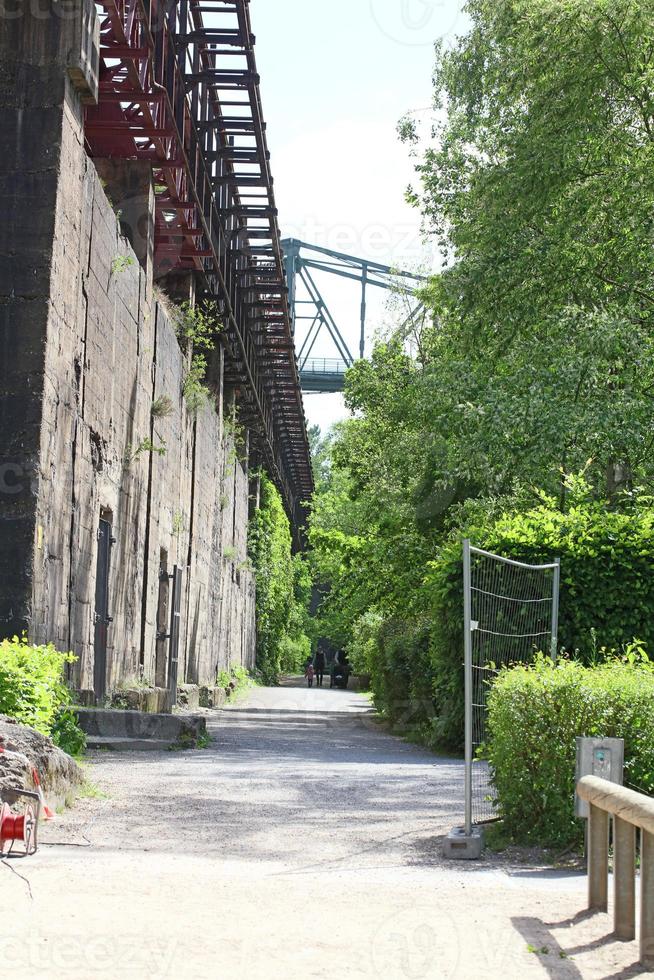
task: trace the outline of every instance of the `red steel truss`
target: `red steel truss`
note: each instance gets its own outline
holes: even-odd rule
[[[152,161],[155,190],[155,275],[193,269],[198,273],[202,289],[219,303],[227,334],[229,369],[239,389],[241,418],[247,424],[292,513],[312,494],[313,480],[299,378],[294,349],[274,195],[247,0],[100,0],[101,47],[99,104],[86,109],[85,135],[90,156]]]

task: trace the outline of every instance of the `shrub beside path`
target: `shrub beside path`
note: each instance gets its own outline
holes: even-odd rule
[[[0,866],[0,907],[11,910],[11,927],[0,934],[0,961],[11,978],[85,980],[90,976],[132,978],[340,978],[636,977],[637,946],[606,940],[611,928],[609,916],[584,917],[585,878],[576,874],[514,866],[492,859],[474,864],[447,864],[441,857],[440,838],[458,818],[462,788],[461,763],[436,757],[387,734],[374,719],[367,700],[357,693],[289,686],[255,689],[244,699],[209,719],[214,742],[201,751],[92,755],[90,777],[108,798],[86,799],[46,829],[46,839],[61,842],[12,867],[29,878],[33,900],[22,881]]]

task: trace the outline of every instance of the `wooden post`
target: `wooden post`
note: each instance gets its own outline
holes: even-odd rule
[[[635,939],[635,843],[636,833],[633,825],[616,816],[613,823],[614,867],[614,927],[616,938],[627,941]]]
[[[600,911],[606,911],[608,907],[608,834],[609,820],[608,813],[591,803],[589,819],[588,874],[588,908]]]
[[[654,834],[642,829],[641,836],[641,873],[640,877],[641,897],[640,950],[640,962],[648,968],[654,967]]]

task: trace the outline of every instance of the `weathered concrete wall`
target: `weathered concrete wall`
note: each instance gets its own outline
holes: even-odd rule
[[[7,635],[21,630],[30,610],[32,557],[45,352],[45,327],[48,314],[55,197],[59,176],[59,157],[65,78],[62,70],[67,44],[66,25],[55,19],[49,27],[47,45],[30,4],[3,17],[0,35],[0,199],[2,203],[0,229],[0,629]]]
[[[166,303],[158,300],[153,284],[149,249],[135,240],[136,253],[125,236],[93,162],[85,156],[78,96],[59,68],[51,73],[61,83],[47,123],[23,145],[16,135],[18,112],[10,104],[5,121],[17,145],[16,155],[0,155],[0,200],[10,226],[0,224],[0,465],[0,478],[17,485],[0,495],[0,631],[6,634],[26,625],[36,641],[50,641],[79,655],[71,678],[81,690],[93,690],[95,596],[100,516],[110,521],[115,542],[110,557],[107,689],[111,690],[137,680],[164,685],[166,644],[157,642],[160,563],[183,568],[179,681],[212,685],[218,670],[238,662],[251,667],[254,657],[254,584],[247,564],[248,454],[234,452],[234,434],[224,426],[222,353],[214,357],[216,401],[192,415],[181,392],[189,360],[180,348]],[[131,175],[140,186],[146,239],[151,222],[147,206],[149,175],[136,164]],[[170,414],[153,418],[152,404],[165,395],[171,402]],[[38,161],[43,170],[25,178],[27,158]],[[146,439],[166,450],[162,456],[142,447]],[[23,209],[23,239],[10,237],[20,225],[18,209]],[[12,84],[3,74],[2,103]],[[36,225],[25,223],[25,213],[36,211]]]

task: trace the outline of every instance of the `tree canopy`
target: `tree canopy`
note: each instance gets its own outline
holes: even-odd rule
[[[369,361],[359,361],[346,375],[346,400],[353,416],[334,431],[310,525],[314,574],[331,588],[320,610],[324,630],[338,645],[374,653],[374,671],[402,674],[415,695],[418,670],[429,673],[435,611],[448,589],[427,571],[466,531],[492,529],[500,518],[541,508],[546,523],[553,509],[566,514],[582,473],[584,490],[599,513],[651,507],[654,385],[654,7],[649,0],[468,0],[470,31],[449,49],[438,48],[434,78],[435,124],[426,146],[408,120],[399,129],[415,157],[416,181],[408,197],[422,213],[425,231],[439,242],[445,264],[422,292],[430,317],[410,346],[399,329],[377,344]]]

